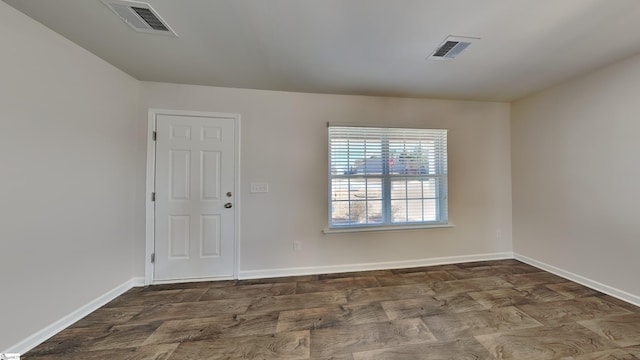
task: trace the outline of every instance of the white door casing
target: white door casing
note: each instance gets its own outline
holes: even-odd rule
[[[154,216],[152,254],[151,274],[147,274],[147,283],[236,278],[236,247],[237,159],[237,134],[238,116],[226,114],[208,114],[185,112],[150,111],[150,126],[154,126],[156,133],[154,161],[154,182],[155,199],[153,206]]]

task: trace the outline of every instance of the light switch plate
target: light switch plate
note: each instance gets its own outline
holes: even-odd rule
[[[250,193],[265,193],[269,192],[269,184],[267,183],[251,183]]]

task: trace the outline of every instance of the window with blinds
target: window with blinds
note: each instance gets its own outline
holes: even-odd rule
[[[447,130],[433,129],[387,128],[334,126],[329,125],[329,228],[348,228],[373,226],[424,225],[443,225],[448,223],[447,190]]]

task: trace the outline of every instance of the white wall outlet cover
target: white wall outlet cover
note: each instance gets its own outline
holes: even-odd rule
[[[253,193],[265,193],[269,192],[269,184],[267,183],[251,183],[250,192]]]

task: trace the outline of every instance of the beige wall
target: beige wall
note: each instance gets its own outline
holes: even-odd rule
[[[0,69],[0,165],[3,173],[0,191],[0,321],[11,326],[0,326],[0,350],[6,349],[134,277],[144,275],[144,226],[147,108],[238,113],[242,116],[241,167],[241,273],[272,275],[281,271],[328,270],[339,267],[507,253],[516,253],[629,294],[631,300],[640,299],[640,284],[637,280],[640,231],[636,225],[640,207],[637,186],[640,182],[640,142],[637,138],[640,131],[640,55],[511,104],[501,103],[409,99],[291,93],[138,82],[0,1]],[[457,226],[445,229],[321,235],[327,224],[327,177],[326,122],[442,128],[449,128],[450,220]],[[269,182],[269,194],[249,194],[250,182]],[[292,241],[301,241],[302,251],[293,252]]]
[[[629,294],[618,294],[636,302],[640,299],[640,283],[637,278],[640,271],[640,230],[638,223],[640,212],[640,100],[640,56],[636,56],[512,104],[512,158],[514,249],[517,253]]]
[[[145,143],[147,123],[146,112],[148,108],[236,113],[241,114],[241,247],[240,266],[241,274],[274,274],[280,269],[310,268],[329,271],[333,267],[507,252],[511,252],[511,205],[509,135],[510,105],[505,103],[451,101],[312,94],[235,89],[142,82],[139,128],[139,143]],[[327,226],[327,122],[445,128],[449,129],[449,198],[450,219],[457,227],[447,229],[322,235],[321,230]],[[250,182],[268,182],[270,191],[266,194],[249,194]],[[145,154],[139,154],[138,168],[145,169]],[[302,251],[293,252],[293,240],[302,242]],[[138,211],[144,211],[144,196],[138,196]],[[142,258],[144,243],[139,241],[137,258]],[[144,191],[144,180],[138,179],[138,186]],[[139,224],[139,234],[144,234],[143,224]],[[143,272],[142,263],[137,270]]]
[[[0,168],[0,352],[12,346],[132,278],[134,274],[133,255],[135,208],[135,154],[137,149],[134,118],[137,114],[138,82],[0,1]]]

